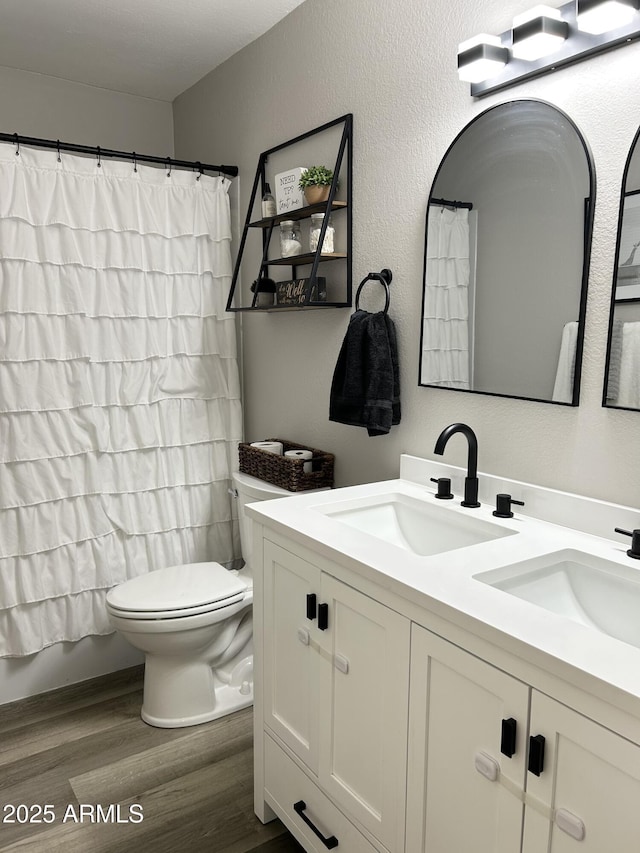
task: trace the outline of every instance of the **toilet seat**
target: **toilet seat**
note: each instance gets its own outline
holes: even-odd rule
[[[187,564],[159,569],[126,581],[110,590],[106,597],[107,608],[114,615],[124,619],[146,620],[174,619],[208,613],[228,607],[243,601],[248,591],[248,584],[234,572],[230,572],[217,562],[204,562]]]

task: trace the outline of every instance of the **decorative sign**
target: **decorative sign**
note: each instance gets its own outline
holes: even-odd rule
[[[301,305],[306,303],[306,295],[311,287],[310,302],[326,302],[326,279],[323,277],[317,277],[312,285],[312,279],[308,278],[304,278],[293,280],[281,281],[276,283],[277,291],[277,305]]]
[[[299,180],[302,173],[307,167],[297,167],[286,172],[275,175],[276,211],[278,215],[305,206],[304,193],[299,187]]]

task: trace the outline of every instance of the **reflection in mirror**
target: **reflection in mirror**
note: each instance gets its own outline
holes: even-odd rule
[[[606,371],[605,376],[603,405],[609,407],[640,410],[640,156],[639,129],[632,146],[626,165],[622,188],[614,278],[613,283]]]
[[[593,210],[594,177],[591,157],[583,137],[565,113],[541,101],[519,100],[495,106],[475,118],[455,139],[438,168],[429,197],[426,234],[419,384],[446,388],[571,405],[578,405],[587,277]]]

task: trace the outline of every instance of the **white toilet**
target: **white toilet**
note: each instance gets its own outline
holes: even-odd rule
[[[189,726],[209,721],[253,704],[253,680],[251,523],[244,513],[245,503],[291,496],[291,492],[242,473],[235,473],[232,478],[237,496],[241,546],[245,565],[240,571],[229,571],[216,562],[195,563],[158,569],[124,582],[109,591],[106,598],[107,609],[111,623],[131,644],[145,653],[144,695],[141,716],[144,721],[154,726],[169,728]]]

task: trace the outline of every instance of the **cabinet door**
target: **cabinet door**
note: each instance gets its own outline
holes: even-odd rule
[[[412,628],[407,823],[407,850],[417,853],[516,853],[521,849],[523,805],[518,795],[524,786],[529,694],[528,686],[415,624]],[[503,721],[516,720],[514,750],[511,759],[501,752]],[[514,725],[507,722],[507,735]]]
[[[313,772],[317,774],[318,754],[318,697],[319,683],[317,641],[318,637],[317,620],[307,617],[307,595],[320,595],[320,571],[314,566],[268,541],[264,543],[264,715],[266,724]]]
[[[328,604],[328,624],[322,638],[320,741],[319,781],[322,788],[346,811],[354,817],[393,853],[404,850],[404,812],[405,808],[410,621],[377,602],[328,576],[322,575],[322,602]]]
[[[527,803],[525,816],[524,853],[634,853],[640,849],[640,748],[576,712],[533,690],[531,718],[531,734],[545,737],[544,765],[540,775],[527,774]]]

